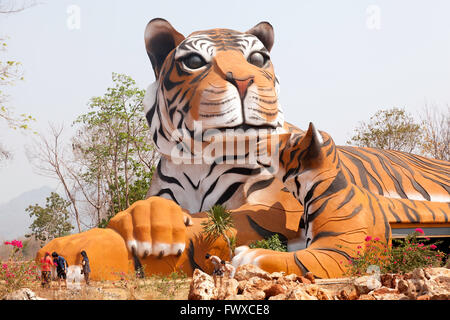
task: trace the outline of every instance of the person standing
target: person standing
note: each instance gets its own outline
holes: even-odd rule
[[[50,288],[51,272],[51,270],[53,263],[49,252],[45,252],[45,253],[44,257],[40,259],[41,267],[41,284],[44,289],[46,287]]]
[[[205,257],[208,260],[212,263],[214,267],[213,276],[214,282],[214,286],[217,287],[217,277],[221,278],[220,279],[220,284],[219,289],[222,285],[223,275],[223,270],[221,262],[222,261],[219,257],[214,255],[210,255],[208,252]]]
[[[81,272],[84,276],[86,284],[87,285],[89,285],[89,278],[91,270],[90,267],[89,259],[85,251],[81,251],[82,260],[81,265],[82,263],[82,268]]]
[[[52,255],[54,264],[56,265],[58,281],[59,288],[61,288],[61,279],[63,279],[65,284],[66,289],[67,287],[67,276],[66,271],[69,266],[65,258],[59,255],[55,252],[53,252]]]

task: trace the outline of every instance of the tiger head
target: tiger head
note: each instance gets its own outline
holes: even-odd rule
[[[231,128],[241,132],[246,130],[272,132],[282,131],[284,123],[283,113],[280,107],[278,97],[278,83],[270,57],[270,53],[274,40],[273,26],[266,22],[261,22],[246,32],[242,32],[226,29],[215,29],[195,32],[185,37],[174,29],[170,23],[163,19],[158,18],[150,21],[145,29],[145,40],[146,50],[152,64],[156,81],[148,87],[144,102],[144,109],[150,128],[152,138],[159,151],[169,155],[175,144],[180,142],[181,137],[179,132],[187,132],[193,140],[199,140],[204,144],[207,131],[213,129],[217,132],[229,134]],[[202,127],[200,137],[195,136],[195,125]]]

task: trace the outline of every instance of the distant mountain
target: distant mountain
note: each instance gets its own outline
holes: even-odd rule
[[[28,206],[38,204],[44,207],[45,203],[45,200],[50,194],[54,190],[47,186],[43,186],[43,187],[24,192],[22,194],[6,203],[0,205],[0,240],[4,241],[7,240],[11,240],[22,236],[29,232],[29,227],[33,220],[29,217],[29,213],[25,211]]]

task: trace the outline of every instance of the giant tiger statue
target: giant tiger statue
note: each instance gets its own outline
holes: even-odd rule
[[[141,267],[146,274],[171,272],[181,270],[191,275],[195,268],[212,271],[204,259],[207,252],[231,260],[227,244],[220,236],[217,240],[206,239],[202,232],[207,210],[217,203],[232,211],[234,226],[230,232],[237,241],[233,265],[252,263],[266,270],[302,274],[309,271],[320,277],[340,277],[345,269],[341,261],[346,260],[367,235],[376,236],[389,243],[394,233],[404,233],[420,225],[432,234],[449,233],[450,197],[450,163],[396,151],[335,145],[325,132],[317,132],[312,126],[305,132],[285,122],[278,97],[279,85],[270,57],[274,39],[273,27],[268,23],[262,22],[245,32],[221,29],[194,32],[185,38],[164,19],[152,19],[145,29],[145,45],[157,80],[148,89],[143,102],[153,141],[161,155],[146,200],[138,201],[111,219],[107,229],[98,228],[53,240],[38,252],[37,259],[46,251],[56,251],[65,257],[69,264],[80,263],[80,250],[86,250],[90,259],[93,279],[110,279],[116,277],[115,272],[130,272]],[[211,151],[211,146],[231,141],[233,145],[250,131],[258,141],[258,154],[263,154],[259,145],[269,137],[279,137],[278,153],[264,152],[279,158],[280,170],[274,171],[270,163],[246,161],[250,152],[237,153],[235,148],[227,148],[221,155]],[[249,249],[246,245],[255,240],[266,238],[276,233],[287,244],[289,253],[259,249]],[[206,161],[197,155],[207,150],[215,161]],[[187,153],[192,161],[188,163],[183,156]]]

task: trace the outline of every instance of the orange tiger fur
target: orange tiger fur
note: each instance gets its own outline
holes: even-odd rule
[[[364,243],[366,236],[377,237],[387,244],[391,241],[391,223],[414,222],[425,224],[447,223],[450,215],[450,203],[389,198],[372,192],[354,183],[343,165],[337,149],[331,137],[324,132],[319,133],[311,123],[306,134],[284,134],[279,136],[280,140],[274,157],[279,157],[280,169],[275,169],[275,174],[304,206],[303,220],[305,229],[304,240],[304,249],[291,253],[275,253],[269,250],[257,249],[251,250],[246,247],[238,248],[233,263],[237,266],[244,263],[253,263],[268,271],[282,271],[303,274],[309,271],[320,277],[338,277],[343,275],[347,262]],[[405,154],[391,151],[390,154],[408,156]],[[260,151],[268,153],[270,146]]]

